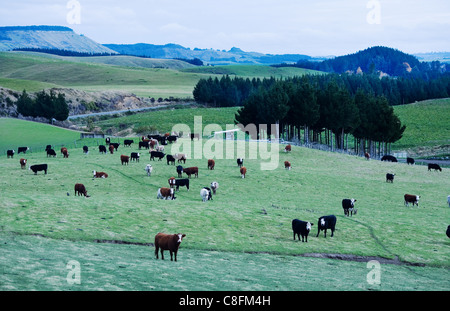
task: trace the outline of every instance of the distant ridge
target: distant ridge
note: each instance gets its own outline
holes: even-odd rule
[[[43,49],[56,49],[83,53],[100,54],[104,53],[111,54],[117,54],[117,53],[85,36],[76,34],[71,28],[63,26],[53,26],[42,25],[38,26],[12,26],[0,27],[0,51],[8,51],[16,49],[30,48]]]

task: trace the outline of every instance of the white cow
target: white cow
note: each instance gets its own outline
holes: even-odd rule
[[[146,172],[147,172],[147,176],[151,176],[151,174],[153,170],[152,165],[148,164],[147,164],[145,168]]]

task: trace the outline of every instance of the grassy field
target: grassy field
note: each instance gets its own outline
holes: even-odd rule
[[[261,170],[263,144],[249,143],[243,151],[233,144],[234,157],[216,160],[216,170],[207,170],[206,157],[188,159],[185,166],[199,166],[199,178],[191,178],[191,191],[181,188],[175,201],[156,200],[157,188],[168,186],[168,177],[176,176],[175,167],[163,161],[150,161],[146,150],[141,150],[141,161],[127,166],[120,163],[120,155],[138,151],[136,143],[130,148],[121,147],[115,154],[99,154],[93,147],[88,155],[83,154],[80,147],[69,149],[70,156],[67,160],[61,157],[49,158],[42,152],[34,152],[26,155],[29,164],[49,163],[48,175],[20,169],[17,155],[12,159],[0,157],[0,207],[1,288],[5,290],[18,289],[68,290],[66,263],[71,260],[79,261],[83,269],[81,290],[107,289],[169,290],[329,290],[367,290],[450,290],[450,242],[444,233],[450,221],[446,199],[450,185],[450,169],[429,173],[425,167],[365,160],[361,158],[295,147],[290,154],[282,152],[283,146],[273,145],[272,159],[280,165],[274,170]],[[151,243],[156,232],[182,232],[187,235],[181,246],[178,263],[155,260]],[[321,254],[342,254],[369,260],[373,255],[382,262],[381,284],[376,286],[367,283],[368,263],[301,257],[308,253]],[[202,143],[183,139],[175,144],[166,146],[166,153],[173,153],[199,149],[222,152],[221,145],[207,140]],[[292,240],[291,222],[294,217],[315,223],[307,243]],[[318,217],[329,214],[337,215],[337,229],[333,238],[316,237]],[[221,185],[212,201],[202,203],[199,193],[200,189],[215,180]],[[341,199],[351,197],[357,198],[358,215],[351,217],[343,216]],[[234,159],[238,149],[245,152],[248,175],[242,180]],[[404,193],[421,195],[419,207],[403,206]],[[73,196],[73,185],[79,182],[84,183],[91,198]],[[98,244],[95,240],[124,241],[141,245]],[[92,169],[109,173],[108,179],[92,179]],[[393,184],[384,182],[387,171],[397,175]],[[424,266],[384,264],[384,259],[402,263],[408,262]],[[148,162],[155,168],[151,177],[146,176],[144,168]],[[281,164],[286,160],[291,161],[293,168],[288,172]],[[50,143],[47,136],[40,144]],[[20,131],[10,134],[20,138]]]

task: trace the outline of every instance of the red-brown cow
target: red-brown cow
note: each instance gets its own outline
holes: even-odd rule
[[[289,144],[285,147],[284,151],[286,152],[290,152],[291,150],[291,145]]]
[[[87,191],[84,185],[80,183],[76,183],[74,188],[75,190],[75,195],[79,194],[78,195],[78,196],[83,195],[86,197],[89,197],[89,195],[87,195]]]
[[[93,173],[93,178],[107,178],[108,176],[108,174],[104,172],[98,172],[94,170]]]
[[[183,172],[187,174],[189,179],[192,174],[194,174],[198,179],[198,167],[191,167],[187,168],[183,168]]]
[[[291,163],[289,161],[285,161],[284,163],[285,167],[285,169],[290,170],[291,168]]]
[[[26,168],[27,159],[21,158],[20,161],[21,168],[24,169]]]
[[[215,166],[215,161],[213,159],[209,159],[208,162],[208,168],[209,170],[213,170]]]
[[[370,160],[370,154],[367,152],[366,151],[364,155],[366,159],[366,160]]]
[[[109,150],[112,155],[114,152],[114,146],[113,145],[109,145]]]
[[[64,158],[68,158],[69,156],[69,155],[68,151],[66,147],[62,147],[61,149],[61,153],[62,153]]]
[[[182,240],[186,235],[180,233],[176,234],[172,234],[158,233],[155,237],[155,255],[157,260],[158,258],[158,251],[161,250],[161,259],[164,260],[164,255],[163,251],[165,250],[169,250],[171,258],[171,261],[173,261],[173,255],[174,253],[175,261],[177,261],[177,253]]]
[[[162,187],[158,189],[157,194],[157,199],[174,200],[176,199],[175,195],[174,190],[173,188]]]
[[[240,173],[242,178],[246,178],[245,177],[247,171],[246,166],[245,168],[244,166],[240,168]]]
[[[121,162],[123,166],[124,162],[127,166],[129,163],[129,161],[130,157],[126,155],[121,155]]]

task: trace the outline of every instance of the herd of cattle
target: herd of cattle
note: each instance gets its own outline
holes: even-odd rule
[[[157,191],[156,199],[176,200],[175,194],[179,187],[185,187],[189,192],[191,175],[198,178],[198,167],[182,167],[181,163],[185,164],[187,158],[185,154],[164,154],[164,146],[168,142],[172,143],[177,141],[177,135],[153,135],[143,136],[138,144],[139,148],[149,149],[150,161],[161,161],[165,156],[168,164],[176,166],[178,178],[172,177],[168,179],[168,187],[160,187]],[[175,255],[175,262],[178,248],[185,234],[176,234],[170,235],[159,233],[155,236],[155,254],[158,259],[158,250],[161,250],[162,260],[164,250],[169,250],[172,259],[172,251]],[[299,241],[301,236],[302,242],[306,242],[311,229],[314,224],[310,222],[297,219],[292,219],[293,238],[297,235]],[[331,229],[331,237],[333,237],[337,220],[335,215],[328,215],[319,217],[317,224],[318,230],[316,237],[318,237],[320,232],[323,231],[326,238],[327,229]],[[220,185],[217,181],[212,181],[209,186],[201,188],[200,195],[203,202],[210,201]],[[353,198],[349,199],[345,198],[341,201],[345,217],[356,215],[357,211],[354,204],[357,200]],[[98,145],[99,153],[107,153],[107,149],[112,154],[118,150],[120,144],[111,142],[108,137],[105,142],[108,148],[104,145]],[[120,159],[122,165],[127,165],[132,161],[139,162],[141,152],[131,152],[130,156],[121,154]],[[407,207],[410,204],[418,206],[420,195],[404,194],[404,203]],[[89,197],[85,185],[76,182],[74,189],[75,195]],[[36,164],[29,166],[29,170],[33,171],[35,175],[42,170],[47,175],[48,164]],[[247,170],[243,164],[244,158],[238,158],[236,161],[241,177],[245,178]],[[56,157],[56,153],[51,145],[47,145],[45,150],[48,157]],[[107,173],[93,170],[93,178],[109,178]],[[430,163],[427,170],[443,171],[438,164]],[[386,154],[380,161],[398,162],[396,158]],[[214,170],[216,162],[212,159],[208,159],[207,164],[208,170]],[[152,175],[153,168],[152,164],[147,164],[145,168],[148,177]],[[395,174],[386,173],[386,182],[393,183]],[[61,147],[61,153],[65,159],[70,155],[67,148]],[[20,157],[20,165],[22,169],[26,169],[27,159]],[[131,146],[135,141],[127,138],[124,142],[124,146]],[[13,158],[16,150],[7,150],[7,158]],[[18,154],[22,153],[26,154],[28,147],[18,147]],[[292,164],[288,161],[284,161],[285,169],[290,170]],[[291,152],[291,144],[285,146],[284,152]],[[407,164],[415,164],[414,159],[407,157]],[[83,153],[88,154],[89,150],[88,146],[83,146]],[[445,233],[450,237],[450,225]],[[365,152],[365,158],[369,161],[370,155]],[[447,198],[447,202],[450,208],[450,194]],[[183,173],[187,174],[187,178],[182,178]],[[198,136],[191,135],[191,140]]]

